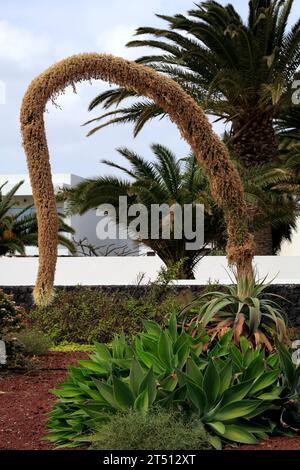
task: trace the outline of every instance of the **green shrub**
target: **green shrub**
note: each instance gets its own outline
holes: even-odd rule
[[[98,433],[93,438],[92,450],[196,450],[208,450],[212,448],[209,436],[205,431],[200,422],[195,419],[184,420],[180,414],[164,410],[156,410],[150,413],[145,416],[132,410],[127,413],[119,413],[111,418],[109,421],[100,428]]]
[[[63,342],[59,344],[51,347],[51,351],[56,352],[93,352],[94,350],[94,346],[85,344],[81,344],[65,342]]]
[[[25,312],[23,308],[17,306],[13,299],[13,296],[7,294],[0,288],[0,339],[2,339],[9,333],[14,332],[20,329],[25,318]]]
[[[30,314],[30,324],[45,333],[57,344],[64,342],[73,342],[81,344],[90,344],[96,341],[107,342],[111,341],[114,335],[124,333],[130,336],[142,330],[142,320],[149,319],[160,321],[173,312],[178,312],[183,308],[178,303],[174,294],[170,294],[159,300],[147,294],[141,298],[135,298],[132,294],[121,292],[110,292],[80,286],[71,290],[66,289],[59,291],[53,304],[45,309],[34,309]]]
[[[114,414],[134,410],[145,416],[155,407],[163,408],[167,410],[180,410],[183,416],[196,417],[213,437],[215,446],[220,446],[220,442],[232,442],[255,443],[258,438],[265,437],[271,433],[274,426],[267,416],[273,409],[283,389],[279,386],[278,356],[274,354],[266,358],[265,350],[252,350],[252,344],[245,338],[241,336],[239,348],[232,343],[232,330],[223,336],[219,342],[209,350],[203,352],[203,345],[206,340],[206,334],[200,331],[192,337],[189,333],[179,328],[173,315],[166,329],[154,322],[145,321],[145,330],[128,343],[124,336],[115,338],[110,347],[100,344],[95,344],[95,351],[88,360],[79,361],[80,367],[71,367],[65,381],[53,392],[59,399],[50,414],[48,425],[49,439],[58,446],[76,446],[81,442],[81,438],[94,432]]]
[[[6,364],[1,364],[0,368],[7,368],[23,367],[23,345],[19,342],[15,336],[15,332],[19,331],[25,319],[25,312],[23,308],[16,305],[13,299],[13,296],[7,294],[0,288],[0,340],[5,341],[6,357]]]
[[[27,328],[19,331],[16,335],[17,338],[24,348],[24,354],[33,356],[36,355],[42,355],[47,353],[52,346],[52,342],[47,336],[36,329]]]

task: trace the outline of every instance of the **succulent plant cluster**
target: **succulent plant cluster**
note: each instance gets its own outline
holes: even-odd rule
[[[95,350],[88,360],[82,360],[79,367],[70,367],[66,381],[52,392],[59,398],[50,414],[48,423],[49,439],[58,446],[75,446],[83,441],[89,441],[89,436],[96,432],[116,414],[134,410],[144,415],[157,408],[177,411],[198,421],[211,436],[211,441],[215,447],[220,448],[223,443],[244,443],[253,444],[262,438],[266,438],[278,428],[279,414],[285,416],[285,412],[289,387],[285,383],[285,375],[278,352],[269,354],[266,348],[255,348],[247,338],[241,335],[238,346],[232,341],[234,333],[231,329],[211,347],[205,350],[208,337],[204,330],[199,329],[198,333],[193,335],[179,327],[174,315],[165,328],[154,322],[146,321],[143,332],[135,337],[132,342],[127,342],[124,336],[116,337],[110,347],[103,344],[95,344]]]

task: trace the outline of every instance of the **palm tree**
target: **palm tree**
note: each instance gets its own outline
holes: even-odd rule
[[[148,47],[159,50],[159,54],[142,57],[136,61],[171,77],[209,113],[218,120],[230,125],[230,131],[226,142],[233,158],[238,158],[245,168],[271,163],[278,160],[278,141],[275,128],[278,121],[283,134],[292,130],[294,135],[300,136],[300,109],[292,104],[293,82],[300,63],[300,19],[289,30],[287,26],[294,0],[249,0],[249,20],[245,23],[232,5],[224,6],[215,1],[202,2],[186,15],[179,14],[174,16],[156,15],[167,23],[167,28],[140,27],[136,32],[137,36],[149,35],[154,38],[131,41],[129,47]],[[99,125],[90,131],[89,135],[112,123],[134,123],[134,134],[138,134],[148,120],[166,115],[152,100],[139,99],[133,104],[112,110],[89,122],[100,121]],[[123,88],[115,88],[100,94],[91,102],[89,110],[101,105],[107,110],[138,94]],[[271,226],[267,225],[255,236],[257,254],[270,254],[271,246]],[[270,240],[269,246],[261,245],[260,241],[267,238]],[[108,122],[101,121],[108,117]]]
[[[277,254],[280,250],[282,242],[285,240],[291,241],[293,231],[297,225],[297,220],[300,214],[300,147],[299,143],[291,143],[291,141],[282,141],[279,148],[279,163],[270,163],[256,167],[240,169],[240,164],[237,164],[243,176],[243,180],[246,198],[249,208],[253,208],[254,215],[252,220],[253,228],[258,237],[261,236],[260,242],[260,246],[265,246],[265,251],[272,255]],[[265,227],[271,227],[271,231],[264,231]]]
[[[112,204],[116,210],[118,223],[119,196],[127,196],[129,206],[135,204],[143,204],[148,210],[148,238],[142,238],[138,241],[148,246],[159,255],[168,268],[176,264],[182,267],[178,272],[178,278],[189,279],[194,278],[193,271],[195,266],[202,257],[209,251],[206,245],[210,242],[215,247],[225,249],[226,241],[225,226],[220,210],[218,210],[209,193],[208,183],[201,170],[194,155],[178,160],[168,148],[155,143],[151,147],[155,159],[151,163],[127,148],[119,148],[118,152],[129,164],[129,168],[117,164],[103,159],[104,164],[122,171],[126,175],[127,179],[108,176],[85,180],[73,188],[62,189],[59,197],[67,201],[71,212],[81,214],[104,203]],[[187,239],[183,230],[181,239],[174,239],[174,227],[171,223],[171,240],[162,239],[161,230],[159,239],[151,239],[150,231],[151,223],[151,208],[153,204],[167,204],[171,206],[178,203],[183,209],[184,204],[203,204],[205,208],[205,245],[196,250],[186,250]],[[126,230],[133,219],[128,217]],[[216,225],[219,229],[215,230]]]
[[[70,212],[82,214],[104,203],[110,203],[118,210],[119,196],[127,196],[130,204],[143,203],[149,208],[151,204],[159,204],[177,202],[182,205],[188,203],[203,203],[205,208],[205,247],[198,252],[187,252],[184,247],[186,240],[142,240],[145,244],[152,248],[165,262],[169,266],[185,258],[182,272],[177,273],[179,277],[193,278],[193,268],[202,255],[210,253],[207,244],[215,250],[225,251],[226,241],[225,223],[221,213],[212,200],[209,190],[209,185],[204,173],[193,154],[179,161],[170,150],[158,144],[151,147],[156,158],[154,163],[150,163],[127,148],[117,149],[121,156],[125,157],[131,168],[130,169],[106,160],[102,160],[106,165],[123,171],[130,180],[121,179],[113,177],[103,177],[87,180],[72,189],[63,189],[58,196],[68,202]],[[300,212],[300,145],[296,143],[292,144],[286,142],[280,146],[280,168],[273,163],[260,166],[259,171],[256,167],[243,169],[240,162],[236,161],[236,166],[243,176],[243,182],[245,189],[245,196],[249,207],[257,208],[252,222],[254,231],[261,234],[264,227],[272,225],[272,240],[261,240],[261,244],[271,244],[271,254],[277,254],[284,240],[291,240],[292,230],[296,228],[296,222]],[[133,220],[129,218],[128,225]]]
[[[23,180],[17,184],[6,194],[2,195],[3,188],[7,183],[0,186],[0,256],[17,253],[25,256],[25,250],[26,246],[38,246],[38,229],[36,216],[32,209],[33,205],[29,205],[21,209],[16,212],[12,212],[12,208],[16,206],[16,203],[13,199],[17,191],[23,183]],[[66,247],[73,254],[77,251],[72,241],[62,234],[67,233],[73,234],[74,230],[64,222],[64,215],[59,214],[59,244]]]

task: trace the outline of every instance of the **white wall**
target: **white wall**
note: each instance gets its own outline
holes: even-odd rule
[[[32,195],[32,190],[30,181],[29,174],[0,174],[0,185],[8,181],[8,183],[3,190],[4,193],[8,192],[14,186],[21,181],[25,181],[24,182],[15,195],[20,196],[28,196]],[[77,177],[76,175],[68,174],[57,174],[52,174],[53,183],[55,190],[65,185],[70,186],[75,183],[82,181],[83,178]]]
[[[140,274],[145,273],[144,283],[155,279],[160,268],[163,264],[157,256],[149,257],[139,256],[141,257],[74,257],[58,258],[55,285],[135,285]],[[300,257],[256,257],[255,262],[260,278],[269,275],[268,280],[275,278],[273,283],[281,284],[300,284]],[[20,257],[9,258],[0,256],[0,286],[29,286],[34,285],[38,266],[38,258]],[[206,284],[210,281],[218,281],[223,284],[230,283],[230,278],[227,272],[228,268],[225,257],[204,257],[198,265],[195,281],[180,281],[180,284]]]

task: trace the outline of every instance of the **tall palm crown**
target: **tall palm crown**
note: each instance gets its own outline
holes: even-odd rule
[[[300,65],[300,20],[287,32],[287,24],[294,0],[250,0],[249,5],[249,17],[246,25],[236,10],[230,5],[225,7],[214,1],[202,2],[186,16],[179,14],[174,16],[156,15],[168,23],[168,29],[159,29],[151,27],[142,27],[137,30],[136,35],[151,35],[156,38],[132,41],[127,46],[132,47],[146,46],[162,50],[163,54],[140,57],[137,62],[145,64],[171,76],[211,114],[223,120],[232,122],[232,132],[246,134],[259,117],[259,124],[264,124],[264,130],[275,118],[282,117],[293,108],[291,97],[296,72]],[[129,107],[117,110],[114,122],[134,121],[136,134],[150,118],[163,114],[152,102],[142,100]],[[136,94],[117,87],[101,94],[90,105],[91,110],[101,103],[107,108],[115,104],[119,105],[122,100]],[[256,160],[258,155],[252,154]]]
[[[17,184],[9,191],[4,195],[2,195],[2,190],[6,183],[0,186],[0,256],[17,253],[25,256],[26,246],[38,246],[38,228],[36,214],[30,210],[34,207],[30,205],[21,209],[16,212],[12,212],[12,208],[17,205],[13,199],[17,191],[24,181]],[[64,246],[73,254],[77,251],[74,244],[64,235],[68,233],[73,234],[74,230],[64,222],[62,213],[59,216],[59,243]]]
[[[180,261],[182,262],[182,268],[177,275],[182,278],[192,278],[195,265],[206,252],[205,246],[192,250],[186,250],[186,243],[189,242],[184,232],[184,222],[183,227],[182,239],[177,239],[174,235],[174,227],[171,222],[171,239],[163,239],[161,231],[163,223],[160,219],[160,231],[158,240],[151,238],[151,208],[154,204],[159,205],[166,204],[170,206],[177,203],[183,208],[184,204],[192,204],[194,213],[196,204],[203,204],[205,208],[205,244],[212,242],[217,248],[225,247],[225,227],[221,214],[210,197],[207,181],[193,155],[178,161],[174,155],[168,148],[155,143],[151,146],[154,156],[154,160],[150,162],[127,148],[118,149],[119,154],[124,157],[129,164],[128,168],[106,160],[102,161],[111,168],[116,168],[120,170],[126,175],[127,179],[108,176],[85,180],[73,188],[62,189],[60,197],[67,200],[72,213],[83,213],[102,204],[111,204],[119,210],[119,196],[128,196],[128,206],[135,204],[143,204],[148,210],[148,239],[141,237],[139,241],[152,248],[169,267]],[[133,218],[128,216],[128,227]],[[119,214],[117,210],[117,224],[119,220]],[[183,220],[185,216],[182,210]],[[195,220],[195,213],[192,219]]]
[[[168,24],[164,29],[149,27],[142,27],[137,30],[137,36],[149,35],[153,38],[131,41],[129,47],[150,47],[159,50],[159,54],[141,57],[137,62],[142,63],[172,77],[210,114],[217,119],[230,124],[230,130],[226,137],[226,142],[234,158],[238,158],[242,163],[244,168],[276,162],[280,164],[278,153],[279,138],[277,134],[300,138],[300,106],[295,106],[292,101],[293,85],[300,63],[300,19],[289,30],[288,23],[294,0],[249,0],[249,18],[245,23],[232,5],[223,6],[214,1],[202,2],[186,15],[179,14],[174,16],[157,15]],[[107,112],[88,123],[100,121],[98,125],[89,132],[89,135],[112,123],[120,123],[133,122],[135,135],[154,117],[164,116],[164,112],[149,100],[139,99],[134,103],[124,107],[119,106],[122,101],[137,95],[122,88],[115,88],[105,92],[96,97],[90,105],[90,110],[102,104]],[[271,245],[268,253],[261,252],[257,239],[257,254],[271,254]],[[271,234],[269,225],[260,238]],[[112,111],[108,110],[114,105],[118,105]]]

